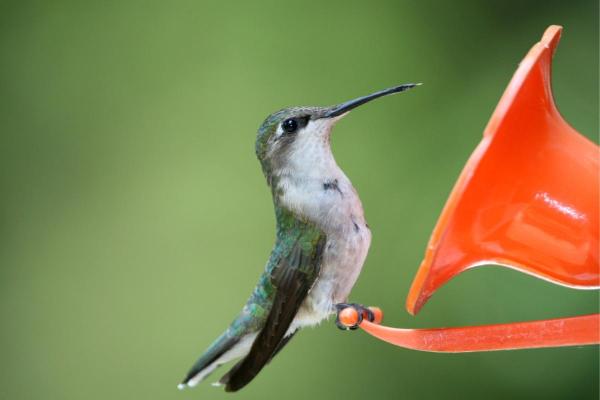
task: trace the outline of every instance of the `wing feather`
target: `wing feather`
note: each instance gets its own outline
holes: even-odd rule
[[[220,382],[226,385],[226,391],[236,391],[242,388],[253,379],[291,337],[286,335],[293,320],[318,275],[326,237],[319,231],[315,236],[314,231],[310,235],[304,234],[298,234],[289,252],[282,257],[271,273],[271,278],[276,291],[270,311],[264,326],[254,342],[247,356],[235,365],[226,375],[221,378]]]

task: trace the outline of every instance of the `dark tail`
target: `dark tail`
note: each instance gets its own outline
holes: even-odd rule
[[[244,358],[233,367],[219,380],[219,383],[225,385],[225,390],[228,392],[234,392],[239,390],[245,386],[256,377],[262,366],[257,369],[243,372],[242,367],[244,363]],[[295,331],[281,341],[267,362],[269,363],[298,331]]]
[[[179,389],[183,389],[188,386],[191,387],[195,386],[204,379],[220,365],[219,360],[222,356],[234,347],[239,341],[239,337],[232,337],[227,331],[218,338],[195,363],[190,370],[183,381],[178,385]]]

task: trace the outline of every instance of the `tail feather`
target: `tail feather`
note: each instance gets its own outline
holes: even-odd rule
[[[232,337],[226,332],[218,338],[194,364],[182,382],[178,387],[182,389],[188,386],[195,386],[217,368],[217,367],[224,362],[219,362],[227,352],[234,348],[240,341],[240,337]]]
[[[232,378],[239,374],[240,370],[243,365],[244,359],[242,359],[229,370],[226,374],[222,376],[218,383],[220,385],[225,385],[225,390],[228,392],[233,392],[237,391],[242,388],[254,379],[259,370],[251,374],[244,379],[239,382],[233,383]],[[287,336],[283,338],[270,356],[267,362],[268,364],[289,341],[294,336],[297,330]]]

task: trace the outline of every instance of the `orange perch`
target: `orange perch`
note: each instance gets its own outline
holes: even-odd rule
[[[400,347],[421,351],[453,353],[541,348],[600,344],[600,313],[591,315],[512,323],[462,327],[423,329],[409,329],[393,328],[384,326],[364,320],[359,325],[364,331],[379,339]],[[348,316],[355,315],[357,311],[349,307],[339,313]],[[351,318],[345,319],[339,319],[349,326],[358,322]],[[347,311],[354,310],[354,314]]]

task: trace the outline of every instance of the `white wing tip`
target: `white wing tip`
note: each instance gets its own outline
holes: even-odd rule
[[[177,388],[180,390],[184,390],[187,386],[186,384],[182,383],[181,383],[177,385]]]

